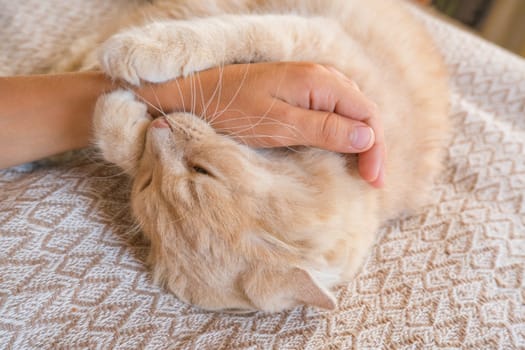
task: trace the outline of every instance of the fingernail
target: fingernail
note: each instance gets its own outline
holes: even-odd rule
[[[374,139],[374,135],[372,129],[368,127],[364,127],[360,126],[355,128],[354,129],[351,134],[350,137],[351,144],[354,149],[359,150],[365,149],[373,143]]]
[[[375,178],[374,182],[378,187],[382,187],[384,183],[384,166],[385,165],[381,164],[378,171],[376,179]]]

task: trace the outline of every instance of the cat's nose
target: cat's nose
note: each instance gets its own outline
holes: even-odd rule
[[[151,127],[156,128],[170,128],[170,126],[167,121],[166,118],[162,117],[161,117],[154,119],[151,123]]]

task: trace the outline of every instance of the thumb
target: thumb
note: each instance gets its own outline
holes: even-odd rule
[[[298,144],[302,144],[342,153],[361,153],[371,148],[375,140],[375,136],[372,128],[362,122],[347,118],[332,112],[328,112],[308,110],[298,108],[296,109],[293,123],[305,139],[299,140]]]

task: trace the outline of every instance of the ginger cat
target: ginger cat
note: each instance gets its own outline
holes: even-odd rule
[[[357,82],[363,92],[378,104],[384,125],[389,154],[385,168],[387,176],[384,188],[378,190],[365,183],[357,174],[355,158],[313,148],[260,150],[251,149],[215,132],[207,122],[192,114],[175,113],[154,120],[147,114],[147,107],[127,91],[117,91],[99,98],[94,117],[95,141],[106,160],[122,167],[133,179],[131,199],[133,213],[151,244],[149,259],[155,279],[183,300],[210,310],[249,311],[277,311],[302,304],[333,310],[337,303],[330,291],[332,287],[350,280],[372,247],[379,224],[421,204],[440,168],[441,155],[448,133],[448,93],[444,65],[424,30],[409,14],[401,1],[319,0],[229,0],[219,1],[159,0],[146,3],[133,14],[128,14],[113,27],[102,31],[97,40],[103,40],[116,31],[98,50],[100,66],[110,76],[135,84],[164,81],[211,67],[238,62],[276,61],[307,61],[333,65]],[[97,66],[96,54],[87,48],[81,49],[84,68]],[[78,64],[78,57],[68,64]]]

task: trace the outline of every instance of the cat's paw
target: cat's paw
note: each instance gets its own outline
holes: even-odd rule
[[[139,85],[141,81],[159,83],[211,67],[214,62],[209,62],[207,44],[200,35],[187,24],[177,23],[154,23],[143,27],[134,29],[115,35],[103,44],[99,53],[99,58],[102,69],[111,77],[124,80],[134,85]]]
[[[134,131],[133,129],[143,124],[148,124],[152,119],[147,112],[147,106],[143,103],[136,100],[133,92],[125,90],[117,90],[108,94],[102,95],[97,101],[94,113],[94,124],[95,132],[120,131],[127,134]]]
[[[123,90],[118,90],[102,96],[98,100],[95,107],[93,122],[94,132],[94,141],[102,153],[103,157],[108,161],[116,164],[125,170],[131,173],[136,166],[136,162],[142,153],[143,139],[147,129],[152,119],[148,113],[146,105],[136,100],[132,92]]]

